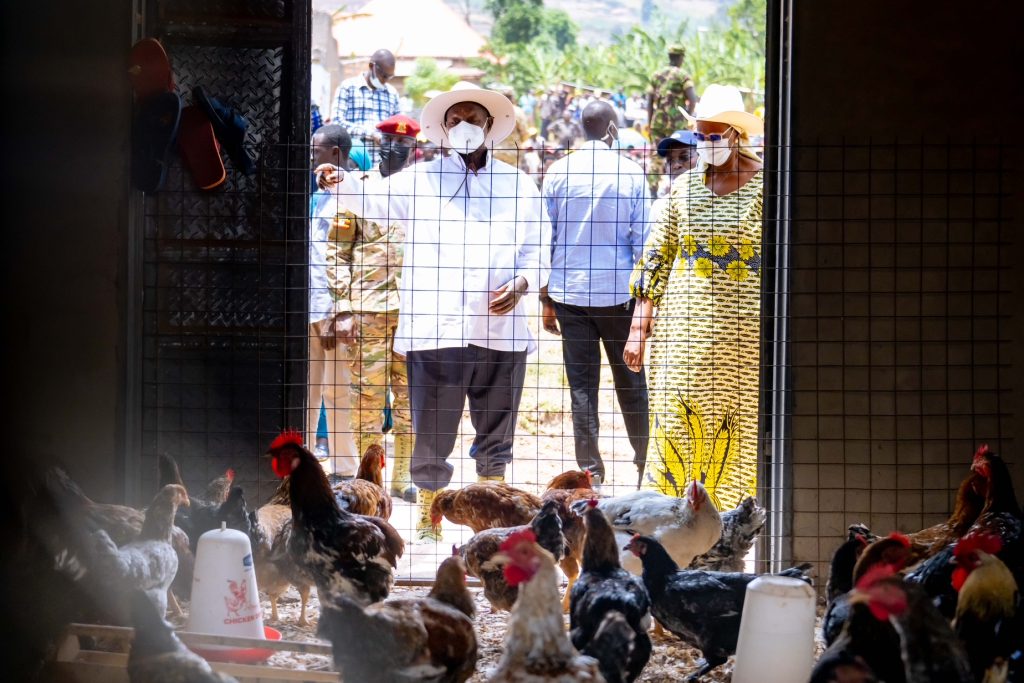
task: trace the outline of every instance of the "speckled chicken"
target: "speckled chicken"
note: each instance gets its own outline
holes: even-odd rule
[[[688,568],[731,572],[744,571],[747,556],[757,536],[763,528],[767,517],[766,510],[752,497],[747,497],[736,508],[720,513],[722,528],[721,537],[708,551],[694,558]]]
[[[548,501],[529,525],[507,528],[486,529],[476,534],[459,549],[459,554],[465,559],[469,574],[480,579],[483,585],[484,595],[494,611],[507,611],[511,609],[518,595],[518,588],[507,583],[504,576],[503,566],[494,560],[502,544],[513,534],[528,529],[532,530],[540,546],[549,552],[557,559],[565,553],[565,542],[556,503]]]
[[[292,515],[290,506],[270,503],[250,513],[250,539],[253,551],[255,573],[259,590],[267,594],[271,607],[270,620],[279,621],[278,601],[290,585],[295,587],[300,597],[300,613],[296,623],[308,627],[307,608],[314,582],[312,576],[293,558],[288,549],[292,530]]]
[[[336,665],[346,680],[382,683],[422,682],[427,683],[462,683],[474,673],[478,653],[476,635],[473,627],[474,605],[465,583],[466,565],[460,557],[448,557],[439,566],[435,582],[428,597],[391,600],[363,608],[345,596],[336,596],[322,606],[319,634],[331,641]]]
[[[379,444],[371,444],[362,457],[354,479],[339,482],[333,486],[335,497],[342,507],[355,514],[375,516],[388,521],[392,513],[392,503],[390,495],[384,490],[382,470],[386,467],[386,455],[384,450]]]
[[[554,557],[537,544],[532,531],[526,530],[512,535],[502,544],[499,561],[504,563],[506,581],[511,585],[519,587],[519,594],[508,621],[500,660],[488,679],[493,683],[594,683],[603,680],[596,660],[581,654],[574,648],[566,633],[558,597],[558,582]]]
[[[528,524],[542,508],[542,501],[538,496],[501,482],[481,482],[469,484],[460,489],[441,490],[435,496],[430,509],[431,521],[435,527],[440,526],[443,517],[453,523],[470,527],[476,533],[491,528],[514,527]]]

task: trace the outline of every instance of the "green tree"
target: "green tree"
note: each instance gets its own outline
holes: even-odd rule
[[[448,91],[458,80],[458,76],[440,68],[437,62],[431,58],[418,58],[415,64],[413,72],[405,81],[405,91],[417,105],[423,104],[426,99],[425,93],[431,90]]]

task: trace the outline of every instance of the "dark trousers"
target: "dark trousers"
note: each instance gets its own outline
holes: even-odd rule
[[[619,406],[634,454],[634,461],[641,473],[645,463],[649,438],[648,395],[645,372],[633,373],[623,362],[623,350],[629,332],[635,301],[631,299],[628,303],[609,307],[583,307],[554,302],[562,338],[563,359],[570,389],[576,459],[580,468],[589,469],[604,478],[604,464],[598,448],[599,424],[598,404],[601,364],[600,344],[603,344],[610,363]]]
[[[408,352],[406,358],[412,423],[415,439],[411,465],[412,479],[418,487],[434,490],[448,486],[455,468],[446,461],[453,450],[467,397],[472,424],[476,434],[469,454],[475,460],[477,476],[504,475],[506,466],[511,461],[514,434],[526,371],[526,351],[516,352],[499,351],[472,346]]]

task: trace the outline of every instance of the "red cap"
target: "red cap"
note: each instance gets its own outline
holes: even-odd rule
[[[397,135],[415,137],[419,134],[420,130],[419,124],[411,118],[402,114],[398,114],[388,118],[377,124],[376,128],[381,132],[385,134]]]

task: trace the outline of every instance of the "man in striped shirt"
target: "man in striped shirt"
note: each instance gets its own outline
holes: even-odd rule
[[[335,94],[331,122],[345,127],[353,138],[361,138],[380,143],[380,134],[376,127],[378,123],[400,113],[398,92],[387,83],[395,74],[395,56],[388,50],[383,49],[375,51],[370,59],[366,72],[342,82]]]

